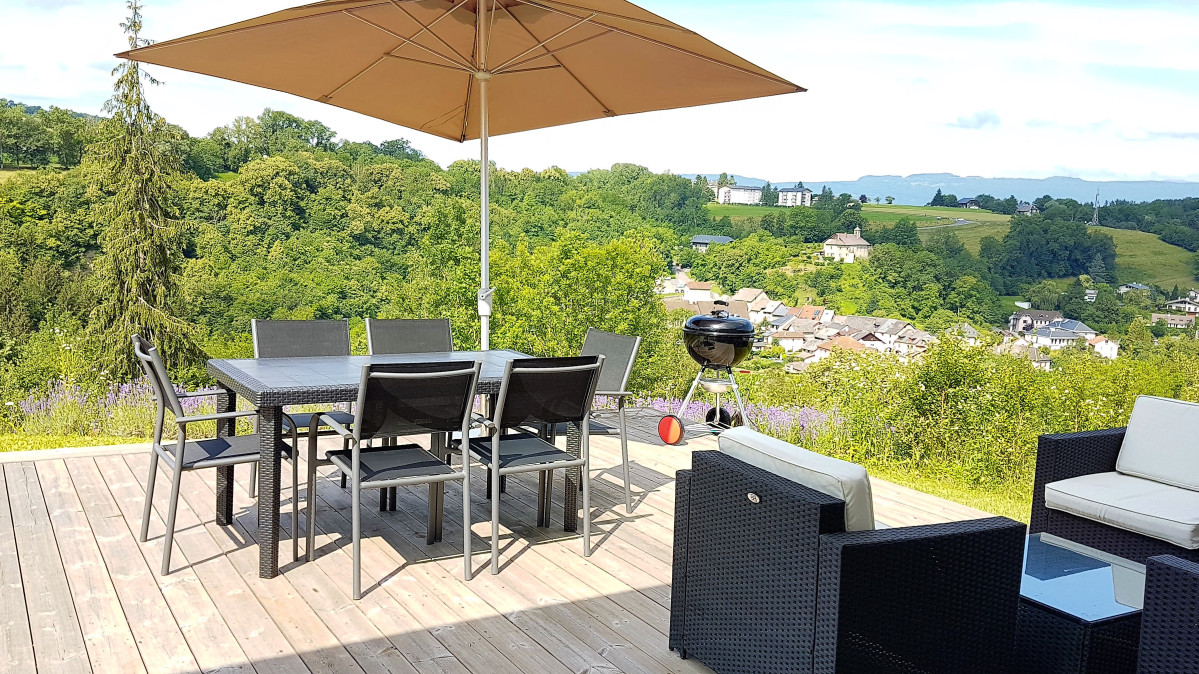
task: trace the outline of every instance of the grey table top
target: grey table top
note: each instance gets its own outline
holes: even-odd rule
[[[353,401],[356,397],[361,379],[361,366],[372,363],[391,363],[477,361],[482,363],[479,386],[480,393],[494,393],[502,379],[508,360],[530,357],[520,352],[508,350],[489,350],[362,356],[237,359],[211,359],[207,367],[209,374],[220,383],[257,406],[277,406],[297,404]]]

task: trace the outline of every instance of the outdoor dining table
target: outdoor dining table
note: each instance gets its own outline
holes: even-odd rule
[[[207,371],[225,391],[217,396],[217,412],[235,411],[239,395],[259,410],[258,422],[260,455],[258,495],[260,578],[273,578],[279,574],[279,530],[281,457],[277,447],[282,435],[283,406],[352,402],[357,400],[363,364],[423,362],[478,361],[482,366],[477,390],[480,395],[491,396],[498,394],[507,361],[530,356],[512,350],[489,350],[362,356],[307,357],[208,360]],[[231,525],[233,513],[233,466],[217,468],[216,497],[217,524]],[[580,473],[577,468],[567,471],[564,493],[564,526],[567,531],[577,530],[577,496]],[[572,424],[567,433],[567,450],[577,456],[581,450],[581,425]],[[235,434],[234,420],[218,423],[218,436]]]

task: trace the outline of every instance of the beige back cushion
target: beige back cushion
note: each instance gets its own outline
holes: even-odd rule
[[[1136,400],[1115,468],[1118,472],[1192,490],[1199,491],[1199,404],[1158,397],[1140,396]]]
[[[815,490],[845,501],[845,531],[862,531],[875,529],[870,482],[866,470],[859,465],[810,451],[745,427],[738,427],[726,431],[719,436],[718,447],[721,452],[762,469]]]

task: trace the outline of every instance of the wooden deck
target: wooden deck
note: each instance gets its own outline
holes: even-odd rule
[[[675,470],[690,466],[690,451],[715,447],[711,436],[696,437],[680,448],[662,446],[644,419],[632,433],[634,513],[624,514],[617,438],[593,437],[594,555],[584,559],[580,537],[561,531],[561,503],[555,500],[556,529],[534,529],[536,487],[532,475],[512,478],[502,501],[504,568],[498,577],[487,573],[488,502],[482,498],[483,473],[476,479],[474,581],[462,581],[460,497],[448,486],[444,544],[424,545],[426,488],[401,489],[396,513],[377,513],[377,493],[367,495],[363,521],[363,600],[350,600],[349,497],[333,479],[320,480],[316,562],[287,564],[278,579],[259,580],[254,503],[245,492],[246,469],[239,471],[234,526],[214,524],[214,471],[185,473],[171,575],[158,576],[170,476],[159,478],[150,541],[137,543],[148,458],[146,447],[42,452],[34,455],[0,456],[0,542],[0,672],[360,672],[518,674],[710,672],[666,650]],[[885,525],[897,526],[981,517],[979,511],[878,480],[874,481],[875,515]],[[291,560],[291,541],[284,537],[279,558]],[[290,507],[285,494],[283,525],[290,528]]]

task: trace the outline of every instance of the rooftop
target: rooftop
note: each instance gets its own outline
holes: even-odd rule
[[[704,674],[711,671],[694,660],[683,660],[667,649],[671,573],[675,471],[691,466],[691,452],[716,448],[713,436],[693,435],[680,447],[664,447],[653,432],[655,418],[637,414],[630,430],[634,512],[624,514],[618,438],[592,436],[594,554],[584,559],[578,534],[561,531],[562,471],[556,471],[552,528],[535,528],[536,476],[510,476],[503,510],[502,549],[503,569],[496,577],[486,572],[487,501],[476,499],[475,579],[462,580],[459,484],[447,486],[444,542],[425,546],[426,489],[399,487],[397,511],[380,514],[372,491],[363,510],[363,599],[350,598],[349,496],[328,474],[317,483],[320,506],[315,563],[288,563],[276,579],[258,579],[256,501],[247,497],[245,469],[237,471],[233,526],[214,525],[213,473],[206,471],[184,474],[172,574],[158,576],[168,489],[159,488],[147,544],[136,541],[149,456],[145,445],[4,454],[0,482],[9,498],[0,500],[0,554],[7,660],[16,671],[108,671],[310,671],[559,673],[576,672],[662,672]],[[902,526],[979,518],[985,513],[874,478],[875,517],[884,526]],[[291,560],[291,546],[284,536],[280,558]],[[290,527],[290,508],[284,505],[283,529]],[[169,484],[169,474],[160,466],[159,484]],[[477,487],[486,477],[481,469],[473,478]]]
[[[715,235],[696,235],[691,238],[691,243],[696,244],[723,244],[730,243],[734,240],[731,237]]]

